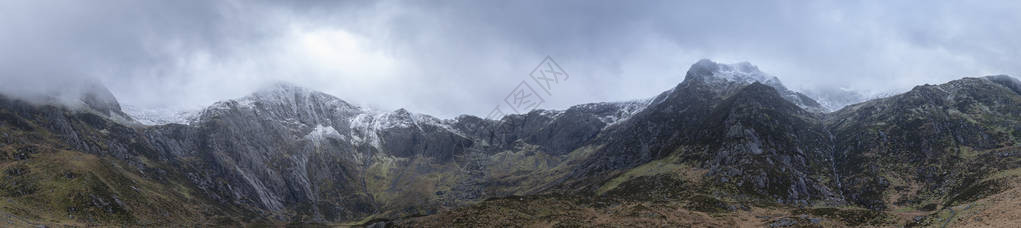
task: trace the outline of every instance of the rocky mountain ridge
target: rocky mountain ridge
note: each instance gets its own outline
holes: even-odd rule
[[[171,224],[174,217],[194,217],[181,224],[296,223],[351,223],[434,214],[452,209],[487,204],[487,200],[516,195],[589,197],[660,202],[645,197],[658,196],[687,208],[710,201],[713,213],[727,213],[729,207],[856,207],[881,212],[902,207],[944,209],[993,193],[968,194],[977,185],[999,183],[980,180],[1019,167],[1010,155],[990,164],[982,163],[998,153],[1015,150],[1021,142],[1021,83],[1007,76],[967,78],[936,86],[920,86],[903,94],[852,105],[831,114],[808,96],[788,90],[776,79],[748,63],[721,64],[704,59],[693,65],[681,83],[651,100],[585,104],[562,110],[537,110],[492,121],[465,114],[454,119],[441,119],[400,109],[389,112],[368,111],[327,94],[285,84],[274,85],[245,97],[216,103],[198,113],[186,124],[140,126],[113,120],[110,102],[92,102],[101,115],[70,111],[59,107],[34,105],[4,97],[0,110],[4,140],[1,167],[9,170],[0,189],[13,203],[3,204],[5,210],[36,212],[37,221],[60,221],[75,224]],[[88,200],[67,203],[38,189],[47,185],[72,186],[91,195],[70,195]],[[69,170],[40,165],[45,162],[79,164],[72,161],[49,161],[52,157],[85,157],[103,166],[88,165]],[[39,182],[29,176],[66,172],[89,178]],[[186,199],[184,209],[158,217],[172,199]],[[31,207],[42,198],[59,203],[63,209]],[[159,192],[150,198],[130,192]],[[121,167],[101,172],[97,167]]]

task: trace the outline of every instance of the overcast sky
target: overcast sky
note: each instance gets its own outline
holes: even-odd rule
[[[220,100],[239,97],[269,83],[283,81],[329,93],[355,104],[383,110],[402,108],[448,118],[463,113],[485,116],[549,54],[571,77],[552,90],[542,107],[559,109],[580,103],[648,98],[681,82],[689,65],[704,57],[723,62],[747,61],[780,78],[790,89],[841,88],[871,91],[898,90],[925,83],[935,84],[962,77],[995,74],[1021,75],[1021,1],[530,1],[304,1],[287,3],[254,1],[163,1],[113,0],[85,1],[13,0],[0,2],[0,89],[5,93],[23,94],[44,91],[57,91],[80,81],[97,80],[109,87],[122,103],[142,107],[195,108]]]

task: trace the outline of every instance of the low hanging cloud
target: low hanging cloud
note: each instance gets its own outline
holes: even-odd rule
[[[554,90],[542,108],[563,108],[577,103],[648,98],[681,82],[688,66],[703,57],[725,62],[750,61],[795,89],[843,88],[868,91],[903,90],[917,84],[943,82],[961,77],[994,74],[1021,75],[1021,34],[1014,22],[1021,21],[1021,4],[1013,1],[987,2],[868,1],[864,2],[827,1],[797,2],[736,1],[719,3],[667,1],[620,2],[614,1],[347,1],[343,2],[197,1],[44,1],[0,2],[0,92],[19,95],[46,94],[93,80],[105,84],[123,103],[141,107],[198,108],[219,100],[239,97],[267,84],[283,81],[327,92],[353,103],[384,110],[400,108],[447,117],[465,113],[485,116],[547,55],[552,56],[572,77]]]

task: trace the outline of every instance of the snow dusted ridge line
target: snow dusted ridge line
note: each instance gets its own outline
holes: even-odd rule
[[[149,125],[174,123],[183,124],[196,124],[201,122],[222,120],[231,121],[231,118],[257,118],[263,121],[273,121],[278,126],[293,130],[301,139],[313,142],[316,147],[329,144],[333,140],[343,141],[354,145],[364,145],[378,151],[385,150],[384,136],[394,129],[415,129],[419,132],[433,132],[438,130],[466,138],[473,137],[458,129],[458,125],[463,118],[443,119],[424,114],[414,113],[402,108],[391,111],[380,111],[356,106],[328,94],[288,84],[276,84],[240,98],[217,102],[202,110],[185,112],[162,112],[132,107],[128,109],[142,122]],[[629,118],[646,107],[652,99],[631,101],[592,103],[573,106],[567,110],[531,110],[551,119],[565,118],[564,112],[576,109],[585,113],[590,113],[608,126],[621,122]],[[493,124],[503,124],[501,120],[484,120]]]
[[[174,111],[167,109],[145,109],[127,105],[123,108],[131,117],[146,125],[179,124],[189,124],[205,117],[238,108],[255,111],[258,115],[278,116],[277,120],[289,120],[289,125],[303,125],[309,130],[316,126],[331,127],[347,139],[376,144],[380,143],[372,134],[383,129],[413,127],[421,129],[424,125],[436,126],[450,132],[461,135],[454,126],[458,119],[441,119],[424,114],[412,113],[402,108],[388,112],[376,111],[351,104],[331,95],[286,83],[277,83],[240,98],[218,102],[202,110]],[[861,102],[862,97],[843,97],[838,94],[831,96],[816,94],[812,97],[787,89],[777,77],[763,72],[757,67],[747,62],[724,64],[704,59],[691,66],[687,79],[699,79],[711,85],[738,82],[743,84],[760,83],[773,87],[786,99],[809,111],[830,112],[849,103]],[[552,94],[550,90],[569,77],[548,55],[530,75],[533,80],[522,80],[522,84],[505,99],[506,104],[498,105],[486,119],[495,120],[504,115],[508,105],[526,105],[527,110],[522,114],[533,111],[540,111],[552,118],[558,118],[565,110],[554,111],[535,108],[543,102],[542,98]],[[615,113],[601,112],[597,114],[600,121],[610,125],[620,122],[643,110],[648,106],[661,101],[663,94],[654,98],[634,101],[582,104],[570,107],[609,105],[615,107]],[[673,89],[664,93],[670,94]]]

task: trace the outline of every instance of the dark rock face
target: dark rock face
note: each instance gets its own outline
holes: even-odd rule
[[[541,146],[549,153],[553,155],[564,155],[583,145],[596,136],[606,124],[590,112],[579,111],[575,107],[564,112],[561,117],[551,121],[546,126],[531,134],[524,140],[528,143]]]
[[[774,199],[780,202],[791,204],[805,204],[813,200],[839,199],[839,194],[833,191],[834,183],[826,183],[821,180],[831,176],[829,166],[832,159],[831,155],[830,140],[825,129],[815,116],[782,99],[774,89],[760,84],[753,84],[746,87],[717,106],[710,118],[706,120],[701,128],[708,130],[695,139],[694,144],[708,149],[706,154],[692,154],[691,160],[706,161],[704,165],[711,169],[709,174],[720,179],[723,184],[732,184],[746,192]]]

